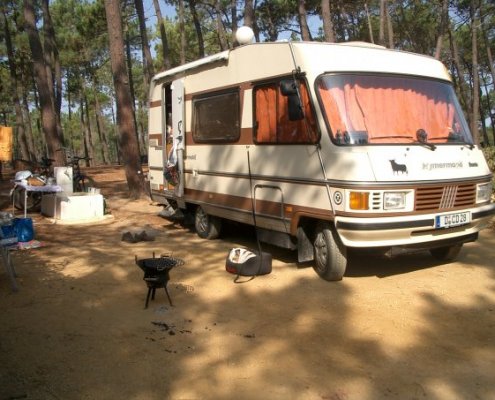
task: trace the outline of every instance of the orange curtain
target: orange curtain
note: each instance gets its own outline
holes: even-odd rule
[[[320,80],[319,91],[333,135],[347,131],[366,131],[370,142],[387,139],[391,136],[410,136],[414,138],[417,129],[424,129],[428,134],[428,139],[435,139],[446,138],[451,130],[455,112],[454,106],[448,99],[449,94],[444,85],[436,82],[392,77],[369,77],[346,76],[337,82],[346,82],[341,85],[326,87],[325,82]]]
[[[256,104],[256,115],[257,127],[256,140],[260,143],[302,143],[315,142],[317,138],[317,134],[315,117],[312,109],[308,93],[305,85],[300,85],[300,94],[303,105],[305,119],[297,121],[290,121],[288,113],[288,97],[280,94],[278,85],[274,84],[257,88],[255,96]]]
[[[256,138],[258,142],[276,142],[277,122],[276,118],[277,96],[277,90],[273,85],[256,89],[256,111],[257,131]]]

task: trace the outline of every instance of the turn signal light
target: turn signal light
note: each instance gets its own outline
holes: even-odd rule
[[[367,192],[350,192],[350,209],[355,210],[368,210],[369,208],[369,193]]]

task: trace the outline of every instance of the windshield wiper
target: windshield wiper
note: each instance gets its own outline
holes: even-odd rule
[[[422,145],[428,148],[433,151],[437,148],[436,147],[433,143],[428,143],[425,141],[416,140],[414,137],[407,135],[392,135],[390,136],[374,136],[369,138],[369,141],[372,141],[376,139],[407,139],[414,143]]]

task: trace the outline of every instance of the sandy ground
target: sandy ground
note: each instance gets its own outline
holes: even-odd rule
[[[318,278],[311,268],[297,268],[295,253],[264,245],[264,250],[273,252],[273,273],[245,283],[233,283],[234,276],[225,271],[225,258],[231,246],[256,246],[250,229],[230,228],[221,240],[203,241],[194,232],[156,216],[161,208],[146,200],[131,202],[125,198],[125,184],[122,170],[107,169],[91,173],[101,188],[113,217],[102,222],[80,225],[56,224],[34,212],[36,239],[45,243],[42,248],[12,252],[21,291],[13,293],[4,270],[0,268],[0,400],[27,399],[314,399],[336,400],[367,399],[495,399],[495,231],[485,229],[477,243],[465,245],[458,262],[443,265],[433,261],[427,253],[398,254],[392,257],[354,259],[343,281],[331,284]],[[168,288],[174,304],[172,308],[161,289],[145,311],[146,287],[134,258],[150,257],[154,251],[156,255],[167,253],[184,260],[185,264],[172,270]],[[144,229],[156,236],[154,241],[128,243],[121,240],[123,231]],[[2,190],[4,208],[9,204]]]

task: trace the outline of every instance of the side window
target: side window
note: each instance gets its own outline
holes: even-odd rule
[[[316,127],[315,116],[309,98],[307,87],[303,81],[297,81],[297,91],[292,78],[271,83],[259,85],[254,87],[255,119],[255,143],[273,143],[282,144],[305,143],[314,143],[318,141],[318,132]],[[288,94],[284,87],[287,87],[287,83],[294,87],[294,94]],[[294,118],[294,99],[297,104],[300,117]]]
[[[197,142],[220,142],[224,141],[229,142],[238,140],[240,136],[240,100],[239,89],[220,92],[211,93],[193,98],[193,139]]]

